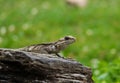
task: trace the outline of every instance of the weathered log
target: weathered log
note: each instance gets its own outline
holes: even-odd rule
[[[92,78],[92,73],[90,68],[84,66],[78,62],[74,60],[70,59],[60,58],[53,55],[47,54],[42,54],[27,52],[22,51],[8,50],[4,49],[0,49],[0,83],[93,83]]]

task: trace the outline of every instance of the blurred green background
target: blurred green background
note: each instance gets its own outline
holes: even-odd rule
[[[17,48],[29,45],[34,44],[45,42],[51,42],[56,40],[67,35],[71,35],[76,37],[77,41],[62,52],[63,53],[65,57],[70,57],[75,59],[81,63],[92,68],[93,74],[93,80],[97,83],[120,83],[120,0],[89,0],[89,2],[85,8],[82,8],[71,6],[65,3],[65,0],[0,0],[0,47],[3,48]]]

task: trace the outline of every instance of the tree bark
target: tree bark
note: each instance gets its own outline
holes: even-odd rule
[[[74,60],[70,59],[62,58],[56,56],[52,54],[41,54],[29,52],[11,50],[9,49],[0,49],[0,83],[93,83],[92,77],[92,73],[91,68],[84,66],[78,62]]]

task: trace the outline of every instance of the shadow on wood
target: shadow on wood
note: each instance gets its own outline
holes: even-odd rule
[[[92,73],[90,68],[84,66],[78,62],[74,60],[70,59],[60,58],[53,55],[46,54],[30,53],[31,52],[18,51],[6,49],[0,49],[0,83],[93,83],[92,78]]]

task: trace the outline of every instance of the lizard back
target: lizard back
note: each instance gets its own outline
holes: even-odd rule
[[[49,47],[47,46],[54,44],[52,43],[43,43],[41,44],[35,44],[21,48],[17,49],[17,50],[21,51],[34,52],[43,54],[46,53],[44,54],[48,53],[46,49],[46,47]]]

